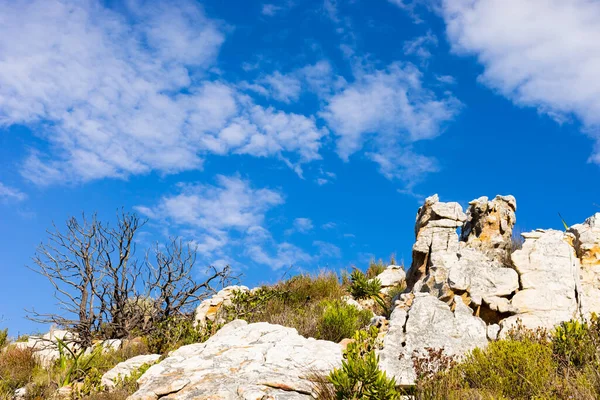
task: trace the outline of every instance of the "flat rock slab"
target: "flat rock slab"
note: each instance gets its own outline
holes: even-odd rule
[[[341,365],[342,351],[340,344],[300,336],[295,329],[264,323],[247,324],[245,321],[237,320],[226,325],[205,343],[189,345],[178,349],[162,362],[151,367],[139,380],[140,389],[128,399],[132,400],[181,399],[241,399],[248,400],[271,399],[285,400],[292,399],[313,399],[316,395],[310,378],[311,374],[328,374],[330,370]]]

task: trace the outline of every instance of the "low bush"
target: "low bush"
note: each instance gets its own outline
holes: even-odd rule
[[[2,329],[4,330],[0,330],[0,349],[1,349],[6,345],[8,344],[8,329]]]
[[[375,352],[378,345],[378,329],[372,326],[368,331],[362,330],[355,333],[353,342],[349,343],[345,352],[341,368],[337,368],[332,371],[328,378],[333,387],[333,391],[337,400],[395,400],[400,398],[400,394],[396,389],[396,384],[394,378],[388,378],[385,373],[378,368],[379,359]]]
[[[209,322],[205,327],[199,326],[194,326],[194,319],[190,316],[179,316],[170,318],[157,324],[154,328],[144,339],[148,347],[150,353],[157,354],[165,354],[182,346],[197,343],[201,343],[205,341],[217,331],[220,326],[216,326]]]
[[[561,323],[550,335],[544,329],[528,330],[518,326],[507,333],[507,338],[489,343],[485,349],[476,349],[469,353],[458,363],[453,363],[430,374],[424,373],[418,374],[417,383],[412,393],[417,400],[466,399],[600,399],[600,364],[599,360],[600,328],[597,317],[593,316],[589,322],[572,321]],[[416,371],[421,367],[413,360]]]
[[[15,347],[9,347],[0,352],[0,397],[3,396],[10,398],[15,390],[26,385],[30,381],[36,365],[31,349],[23,349]]]
[[[367,310],[358,310],[355,306],[349,305],[339,300],[327,301],[323,303],[324,307],[324,311],[318,322],[318,331],[317,338],[331,341],[338,342],[345,338],[351,338],[356,331],[366,327],[372,317],[372,313]]]
[[[266,322],[295,328],[302,336],[319,338],[319,324],[326,307],[327,301],[337,301],[346,294],[346,288],[335,273],[329,272],[322,272],[316,275],[302,274],[271,286],[265,286],[251,293],[237,292],[232,301],[232,305],[224,308],[223,314],[230,320],[241,318],[251,323],[256,322]]]

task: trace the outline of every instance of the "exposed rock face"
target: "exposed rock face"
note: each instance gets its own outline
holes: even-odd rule
[[[582,224],[573,225],[568,231],[574,235],[573,244],[575,248],[577,256],[581,263],[580,277],[581,281],[581,290],[580,294],[581,310],[584,316],[588,316],[591,312],[600,310],[600,213],[597,213],[588,219]]]
[[[249,288],[245,286],[237,286],[235,285],[226,287],[213,296],[201,302],[201,303],[197,308],[195,312],[195,322],[201,326],[205,326],[208,321],[220,323],[225,321],[217,321],[219,313],[222,307],[232,305],[231,301],[236,291],[249,292]]]
[[[494,259],[500,262],[504,261],[511,248],[511,240],[513,228],[516,221],[516,199],[512,196],[496,196],[494,200],[488,201],[488,197],[482,197],[470,202],[467,212],[467,220],[462,229],[461,240],[466,242],[469,247],[479,250]]]
[[[487,332],[485,322],[477,317],[473,316],[473,310],[465,305],[458,296],[455,300],[456,305],[454,311],[446,303],[427,293],[417,293],[413,295],[404,295],[404,303],[397,306],[391,315],[388,333],[384,339],[384,345],[380,353],[380,366],[387,374],[395,377],[398,384],[405,385],[413,384],[416,378],[412,361],[413,354],[423,354],[426,348],[444,349],[446,355],[461,355],[476,347],[483,347],[487,345]]]
[[[330,342],[305,338],[297,334],[295,329],[264,323],[247,324],[245,321],[237,320],[226,325],[205,343],[185,346],[177,350],[160,363],[153,366],[139,379],[140,389],[128,399],[133,400],[154,400],[168,395],[168,399],[243,399],[248,400],[271,399],[312,399],[315,394],[312,383],[307,379],[311,372],[327,374],[331,369],[341,364],[342,352],[340,345]]]
[[[579,317],[579,306],[578,302],[580,262],[571,244],[572,240],[571,235],[560,231],[550,230],[540,230],[524,234],[525,240],[522,249],[515,251],[512,255],[512,261],[520,277],[522,289],[512,297],[511,304],[515,315],[501,322],[503,329],[515,323],[520,318],[524,326],[532,328],[539,327],[551,328],[559,322]]]
[[[110,390],[114,388],[120,380],[128,377],[145,364],[154,364],[162,356],[155,354],[149,355],[140,355],[129,359],[118,364],[102,376],[101,381],[102,386]]]
[[[457,261],[453,263],[449,271],[448,278],[449,287],[455,291],[467,292],[471,301],[474,305],[480,306],[484,298],[488,304],[491,301],[487,299],[511,295],[519,288],[519,278],[517,272],[510,268],[505,267],[497,261],[491,259],[485,254],[477,250],[466,247],[459,250]]]
[[[454,295],[447,282],[449,266],[457,260],[456,254],[459,247],[456,229],[461,226],[467,217],[458,203],[440,203],[438,196],[434,195],[426,199],[425,204],[419,209],[415,227],[416,241],[413,247],[413,258],[410,270],[407,275],[407,284],[409,288],[414,287],[416,291],[428,292],[445,301],[451,301]]]
[[[403,384],[411,384],[415,378],[410,357],[415,352],[422,352],[426,347],[441,348],[448,354],[460,355],[476,346],[485,346],[488,341],[503,337],[519,319],[526,328],[542,327],[550,329],[562,321],[589,316],[593,312],[600,313],[600,213],[564,232],[552,230],[539,230],[521,235],[525,238],[522,248],[512,253],[512,233],[515,222],[516,200],[511,196],[497,196],[492,200],[482,197],[471,202],[465,216],[458,203],[441,203],[436,195],[428,198],[418,212],[415,229],[416,241],[413,247],[413,261],[407,275],[407,289],[398,302],[389,322],[389,329],[381,355],[381,366]],[[455,230],[461,228],[460,240]]]

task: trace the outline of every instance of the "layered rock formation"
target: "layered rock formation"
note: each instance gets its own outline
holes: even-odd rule
[[[245,321],[237,320],[226,325],[205,343],[189,345],[180,348],[159,364],[153,366],[139,379],[140,389],[129,399],[134,400],[153,400],[161,398],[178,399],[233,399],[256,400],[264,399],[301,400],[313,399],[315,395],[313,384],[309,379],[312,374],[327,374],[331,369],[340,365],[342,356],[341,346],[332,342],[303,338],[294,329],[266,323],[247,324]]]
[[[441,203],[437,195],[427,198],[417,214],[412,264],[407,274],[408,289],[398,302],[389,322],[389,331],[384,340],[385,345],[380,355],[382,367],[402,384],[411,384],[415,377],[410,358],[423,352],[427,347],[444,349],[447,355],[460,355],[473,348],[485,346],[487,342],[503,336],[519,322],[526,328],[552,328],[562,321],[588,317],[593,312],[600,313],[600,213],[564,232],[553,230],[539,230],[522,234],[525,239],[521,249],[514,250],[512,233],[516,218],[516,202],[513,196],[498,196],[492,200],[482,197],[471,202],[465,214],[458,203]]]

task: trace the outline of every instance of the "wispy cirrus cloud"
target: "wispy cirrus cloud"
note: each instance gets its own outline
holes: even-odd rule
[[[23,201],[27,199],[27,195],[19,189],[12,187],[6,185],[0,182],[0,201],[5,202],[19,202]]]
[[[277,270],[285,266],[308,263],[313,257],[300,248],[286,241],[280,242],[274,239],[267,226],[266,217],[268,212],[284,203],[284,196],[278,191],[265,188],[255,188],[248,181],[236,176],[228,176],[218,175],[214,185],[206,184],[179,184],[176,193],[163,196],[156,205],[141,205],[135,208],[140,213],[147,216],[161,226],[170,226],[178,235],[183,234],[195,244],[203,258],[211,262],[218,261],[248,266],[252,263],[265,265]]]
[[[413,151],[411,145],[416,142],[435,138],[442,133],[446,125],[454,119],[462,107],[461,102],[450,94],[439,95],[424,86],[422,73],[412,64],[393,63],[383,70],[376,70],[359,75],[354,82],[329,99],[321,114],[337,137],[337,152],[342,159],[347,161],[350,156],[366,147],[365,155],[378,164],[382,173],[388,178],[404,180],[409,188],[413,186],[428,173],[437,171],[436,161]]]
[[[0,2],[0,126],[27,125],[49,144],[48,148],[34,149],[23,164],[22,172],[25,177],[40,185],[73,181],[86,181],[108,177],[119,178],[156,171],[168,173],[201,168],[206,154],[245,154],[280,158],[297,171],[301,171],[300,164],[319,158],[320,139],[328,133],[317,126],[314,118],[259,106],[229,83],[211,76],[226,30],[222,23],[208,19],[195,1],[184,1],[176,3],[136,1],[126,2],[125,13],[114,11],[95,0],[85,1],[30,0],[13,2]]]

